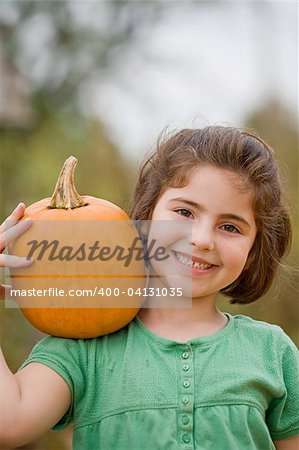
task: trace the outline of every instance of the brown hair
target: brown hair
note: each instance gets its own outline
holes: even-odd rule
[[[184,129],[158,142],[157,149],[144,161],[135,190],[132,210],[130,215],[133,220],[150,220],[157,201],[164,191],[169,187],[182,187],[187,184],[192,170],[197,166],[204,163],[229,170],[239,175],[244,183],[244,187],[249,188],[253,194],[253,206],[257,229],[256,238],[248,256],[246,264],[240,276],[232,284],[225,288],[221,292],[232,299],[230,303],[238,303],[242,304],[254,302],[268,291],[283,257],[288,253],[291,242],[291,227],[289,215],[282,198],[282,188],[273,149],[257,134],[252,131],[230,127],[214,126],[209,126],[202,129]]]

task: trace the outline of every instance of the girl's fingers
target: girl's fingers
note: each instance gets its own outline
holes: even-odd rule
[[[22,257],[4,254],[0,254],[0,267],[6,267],[17,268],[30,266],[32,264],[34,260],[33,259],[27,260],[26,257]]]
[[[14,209],[10,215],[0,226],[0,234],[4,232],[16,224],[23,216],[25,211],[25,207],[24,203],[19,203],[15,209]]]
[[[0,236],[0,252],[2,252],[6,246],[30,228],[32,224],[32,219],[28,218],[26,219],[17,223],[17,224],[3,232]]]

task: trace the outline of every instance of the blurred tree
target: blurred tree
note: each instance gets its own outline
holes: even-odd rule
[[[74,116],[70,116],[67,121],[60,120],[59,116],[44,116],[38,127],[29,130],[1,129],[1,144],[5,151],[0,155],[2,192],[2,212],[4,218],[18,201],[24,201],[27,205],[46,197],[51,196],[59,173],[65,159],[72,154],[78,158],[78,165],[76,171],[76,186],[82,195],[86,194],[105,198],[125,208],[131,195],[133,180],[136,170],[132,163],[128,163],[111,141],[102,124],[95,120],[87,120]]]
[[[298,206],[296,201],[299,187],[298,172],[299,161],[298,132],[298,128],[295,117],[279,103],[276,99],[272,99],[259,110],[254,112],[247,120],[247,126],[258,130],[265,139],[271,144],[275,151],[276,157],[280,163],[282,174],[287,186],[289,200],[291,204],[292,211],[298,220]]]
[[[20,77],[28,83],[28,91],[32,104],[39,112],[53,110],[56,114],[58,110],[68,111],[78,108],[83,87],[87,88],[96,79],[98,83],[110,70],[119,71],[125,62],[122,56],[124,49],[138,38],[140,32],[150,26],[159,15],[161,8],[160,2],[133,2],[125,0],[119,1],[113,0],[102,2],[47,1],[40,2],[30,1],[20,1],[0,2],[0,29],[1,47],[2,71],[6,71],[9,75],[15,74],[14,78],[10,77],[11,83],[15,83],[14,79]],[[18,90],[22,97],[25,91],[21,86]],[[7,99],[7,108],[9,108],[9,99]],[[5,123],[9,125],[15,125],[11,122]],[[2,119],[8,119],[4,115]]]
[[[161,3],[138,3],[127,1],[90,2],[52,1],[39,2],[29,1],[0,2],[0,99],[0,126],[2,154],[1,165],[2,210],[0,216],[4,217],[20,198],[29,203],[51,194],[50,188],[53,184],[64,159],[73,153],[80,158],[81,171],[77,174],[79,183],[87,172],[88,176],[82,184],[82,190],[91,195],[102,195],[123,206],[130,187],[128,179],[135,170],[131,163],[130,169],[106,133],[102,124],[91,121],[82,112],[82,98],[95,78],[99,83],[110,70],[119,71],[125,62],[122,57],[123,50],[137,39],[140,32],[150,25],[160,15]]]

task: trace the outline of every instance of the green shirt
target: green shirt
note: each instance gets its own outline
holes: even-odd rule
[[[47,337],[37,344],[23,366],[32,362],[40,362],[57,371],[67,382],[72,394],[72,406],[68,412],[54,428],[59,429],[74,421],[73,450],[216,450],[270,450],[275,448],[272,439],[282,439],[299,434],[298,352],[295,346],[281,328],[240,315],[234,316],[227,314],[229,320],[227,325],[215,334],[196,338],[184,343],[167,340],[150,332],[138,317],[122,330],[99,338],[82,340]]]

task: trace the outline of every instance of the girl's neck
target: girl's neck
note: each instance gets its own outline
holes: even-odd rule
[[[216,308],[215,304],[204,304],[194,300],[191,308],[145,308],[140,310],[138,315],[148,329],[154,333],[164,338],[181,342],[185,342],[198,337],[214,334],[226,325],[227,321],[227,317]]]

